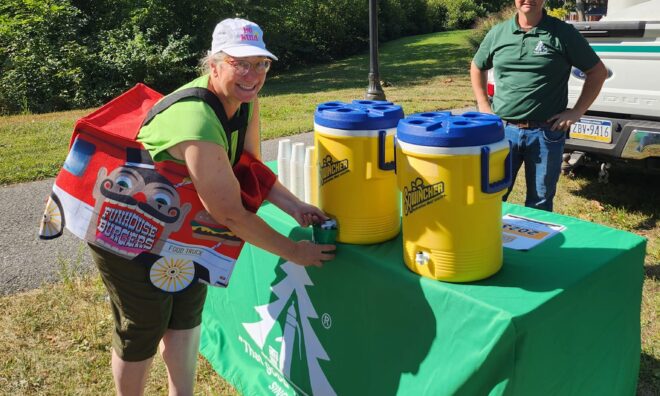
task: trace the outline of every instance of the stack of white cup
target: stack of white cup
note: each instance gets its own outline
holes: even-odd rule
[[[291,143],[290,139],[279,139],[277,158],[278,175],[278,179],[282,185],[290,189],[290,171],[291,149]]]
[[[278,168],[278,180],[297,197],[305,202],[312,204],[316,204],[318,193],[316,164],[314,160],[314,146],[306,147],[304,143],[291,143],[290,139],[280,139],[278,146],[277,162]]]

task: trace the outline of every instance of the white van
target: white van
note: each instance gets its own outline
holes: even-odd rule
[[[587,157],[601,163],[601,181],[607,181],[607,170],[610,162],[620,160],[636,163],[648,168],[660,169],[660,0],[609,0],[607,15],[597,22],[578,22],[573,24],[587,39],[608,69],[608,76],[598,97],[580,122],[572,126],[566,144],[564,170],[568,171]],[[569,81],[569,108],[578,98],[585,76],[579,69],[573,69]]]

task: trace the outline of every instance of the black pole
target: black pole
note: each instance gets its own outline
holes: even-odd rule
[[[381,86],[380,81],[378,67],[378,25],[377,4],[377,0],[369,0],[369,25],[370,47],[370,68],[368,77],[369,85],[365,97],[368,100],[385,100],[386,98]]]

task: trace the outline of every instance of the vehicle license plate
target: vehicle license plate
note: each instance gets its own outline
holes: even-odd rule
[[[581,118],[580,121],[572,125],[570,129],[569,138],[595,141],[607,143],[612,143],[612,122],[608,120]]]

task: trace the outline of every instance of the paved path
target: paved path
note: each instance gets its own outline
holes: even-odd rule
[[[91,271],[93,267],[86,245],[67,231],[60,237],[53,240],[43,241],[38,238],[38,229],[46,199],[52,187],[53,179],[19,184],[0,188],[0,261],[0,296],[39,287],[43,284],[61,279],[62,271]],[[262,142],[263,159],[268,161],[276,159],[278,143],[276,139]],[[313,145],[313,136],[311,132],[289,137],[294,142],[303,142]]]

